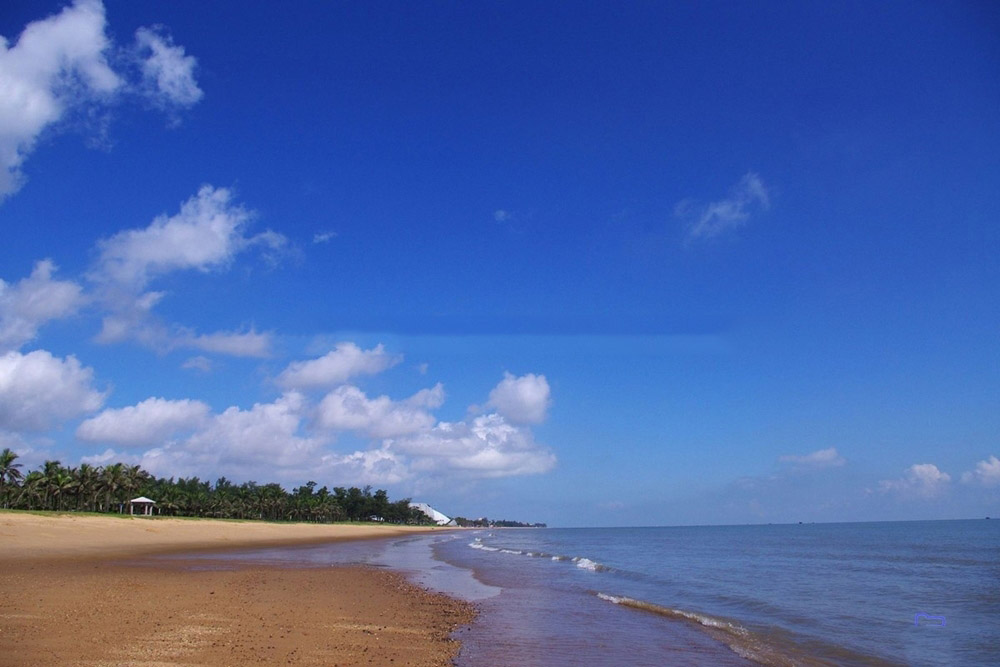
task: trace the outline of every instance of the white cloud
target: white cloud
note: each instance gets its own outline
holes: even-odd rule
[[[35,338],[40,327],[49,321],[72,315],[83,302],[81,286],[74,282],[53,280],[51,275],[58,269],[50,259],[37,262],[30,276],[13,285],[6,283],[0,278],[0,351],[15,349]]]
[[[252,330],[244,333],[226,332],[178,337],[173,343],[173,347],[189,347],[206,351],[240,357],[264,358],[270,356],[273,336],[269,333],[259,333]]]
[[[54,357],[46,350],[36,350],[27,354],[11,351],[0,357],[0,429],[43,431],[63,420],[98,410],[104,402],[105,394],[93,388],[93,369],[82,366],[74,356],[69,356],[64,359]]]
[[[96,285],[102,304],[110,313],[103,318],[102,329],[96,340],[107,343],[132,339],[158,350],[186,348],[246,357],[269,357],[272,337],[269,333],[247,332],[222,332],[199,334],[183,327],[168,327],[152,316],[152,310],[166,293],[157,291],[144,291],[152,279],[171,272],[189,270],[207,272],[228,267],[239,253],[251,247],[260,246],[272,251],[280,250],[288,241],[285,237],[270,230],[249,237],[246,227],[253,213],[233,202],[231,190],[206,185],[181,205],[179,212],[173,216],[159,215],[148,227],[126,230],[98,242],[99,258],[88,276]]]
[[[327,243],[337,236],[337,232],[327,231],[322,232],[314,233],[313,240],[313,244],[320,244]]]
[[[928,463],[924,464],[914,464],[905,471],[902,478],[894,480],[884,480],[879,483],[880,489],[884,492],[894,492],[906,496],[914,496],[926,498],[931,498],[939,495],[945,491],[951,479],[950,475],[939,470],[934,464]]]
[[[962,483],[977,483],[986,486],[996,486],[1000,485],[1000,459],[993,455],[989,455],[988,459],[978,462],[974,471],[968,471],[962,474]]]
[[[141,462],[144,468],[155,474],[168,475],[203,475],[210,471],[245,479],[261,474],[272,480],[276,472],[295,470],[304,473],[308,472],[321,453],[322,440],[299,435],[305,398],[294,392],[282,395],[274,403],[258,403],[248,410],[232,407],[211,417],[205,426],[186,439],[149,450],[142,455]]]
[[[190,399],[174,400],[152,397],[133,406],[115,409],[106,409],[98,415],[81,423],[76,431],[76,437],[84,441],[108,443],[124,446],[152,446],[183,432],[191,432],[206,423],[210,410],[207,404]]]
[[[181,366],[183,369],[196,370],[206,373],[211,372],[213,365],[211,360],[203,356],[199,355],[185,360]]]
[[[227,266],[238,253],[255,241],[244,234],[252,213],[235,202],[229,189],[205,185],[200,188],[197,194],[183,203],[178,213],[172,216],[160,215],[146,228],[125,230],[98,242],[100,254],[97,267],[91,276],[101,282],[109,282],[140,291],[152,277],[174,271],[194,269],[205,272]]]
[[[544,375],[528,374],[518,377],[506,372],[503,379],[490,393],[487,405],[495,409],[506,418],[515,423],[539,423],[545,420],[547,411],[551,403],[550,388]]]
[[[494,212],[493,217],[496,222],[505,222],[510,219],[511,215],[507,210],[499,209]]]
[[[24,179],[21,168],[43,130],[59,121],[70,107],[101,101],[108,101],[123,84],[122,79],[109,67],[106,56],[111,44],[105,34],[105,12],[100,0],[77,0],[73,5],[65,8],[58,14],[28,24],[13,47],[8,47],[9,41],[0,35],[0,201],[20,188]]]
[[[111,448],[107,448],[103,453],[81,457],[81,463],[85,463],[96,466],[103,466],[108,464],[121,463],[135,464],[139,462],[139,458],[130,454],[118,452]]]
[[[362,432],[374,438],[388,438],[411,434],[430,429],[435,423],[435,418],[422,407],[438,407],[443,400],[443,389],[440,384],[430,390],[423,390],[404,402],[395,402],[383,395],[370,400],[359,388],[349,385],[345,385],[336,388],[324,397],[317,408],[317,421],[320,426],[334,430],[348,430]]]
[[[207,475],[206,471],[238,479],[276,480],[299,483],[304,479],[318,479],[329,485],[392,484],[409,477],[410,473],[405,463],[398,455],[384,448],[342,454],[328,449],[328,440],[322,437],[312,437],[301,434],[303,418],[309,407],[303,396],[290,391],[271,403],[258,403],[248,410],[233,407],[210,417],[203,427],[185,440],[172,442],[148,450],[135,460],[152,474],[178,476]],[[112,451],[115,461],[127,459]]]
[[[551,451],[535,442],[529,429],[507,423],[501,415],[495,413],[477,417],[470,422],[442,422],[429,431],[403,438],[385,440],[385,447],[391,451],[406,455],[411,459],[410,467],[413,472],[448,474],[460,473],[464,477],[498,477],[545,473],[553,468],[557,459]]]
[[[435,409],[443,405],[445,398],[444,384],[438,383],[433,387],[420,390],[405,401],[406,405],[431,409]]]
[[[360,375],[374,375],[394,366],[402,361],[402,355],[391,355],[386,353],[382,344],[368,350],[363,350],[352,342],[337,343],[334,349],[322,357],[313,360],[292,362],[277,378],[277,384],[283,388],[305,390],[331,387]]]
[[[148,97],[161,106],[187,108],[197,103],[203,96],[203,92],[198,86],[194,78],[195,58],[185,54],[184,47],[175,45],[169,34],[161,34],[162,30],[142,27],[136,31],[135,38],[143,76],[143,90]]]
[[[841,466],[845,464],[846,460],[838,454],[836,448],[832,447],[826,449],[818,450],[806,455],[788,455],[780,457],[780,461],[793,464],[801,468],[815,469]]]
[[[387,449],[383,448],[364,451],[358,451],[345,455],[329,453],[320,458],[317,469],[326,479],[339,480],[339,484],[396,484],[412,476],[406,465],[398,456]]]
[[[762,180],[756,173],[748,172],[732,189],[728,197],[704,206],[697,206],[688,201],[680,202],[675,209],[675,214],[679,217],[693,219],[688,230],[688,240],[711,239],[745,225],[755,210],[767,210],[770,205],[769,194]]]

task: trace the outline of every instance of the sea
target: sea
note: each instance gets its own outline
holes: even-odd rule
[[[365,564],[402,570],[421,586],[474,602],[481,612],[473,623],[455,633],[463,644],[456,665],[1000,665],[1000,519],[902,522],[627,528],[464,529],[390,539],[289,548],[263,549],[210,557],[314,567],[342,564]]]

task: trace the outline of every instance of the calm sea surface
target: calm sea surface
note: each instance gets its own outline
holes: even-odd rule
[[[482,614],[457,636],[464,642],[458,665],[506,665],[823,664],[1000,665],[1000,520],[950,521],[705,527],[582,529],[513,529],[451,532],[396,540],[245,552],[246,560],[305,564],[366,563],[403,569],[430,588],[476,601]]]

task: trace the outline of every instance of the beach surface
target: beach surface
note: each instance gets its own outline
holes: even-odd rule
[[[156,555],[257,546],[272,546],[396,536],[428,529],[376,525],[328,525],[79,516],[45,516],[4,512],[0,514],[0,665],[115,665],[354,664],[448,665],[459,646],[450,636],[454,629],[471,621],[475,611],[468,604],[420,589],[392,571],[362,567],[292,568],[253,566],[214,560],[209,570],[203,561],[151,558]]]

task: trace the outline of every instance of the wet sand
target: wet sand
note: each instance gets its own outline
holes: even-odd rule
[[[455,628],[470,622],[474,613],[471,605],[419,589],[397,573],[375,568],[342,567],[303,570],[255,566],[210,571],[195,569],[187,561],[144,558],[159,553],[253,545],[290,544],[400,534],[389,526],[328,526],[265,524],[206,521],[123,520],[100,517],[54,518],[0,512],[0,665],[234,665],[238,664],[393,665],[448,665],[459,645],[448,637]]]

